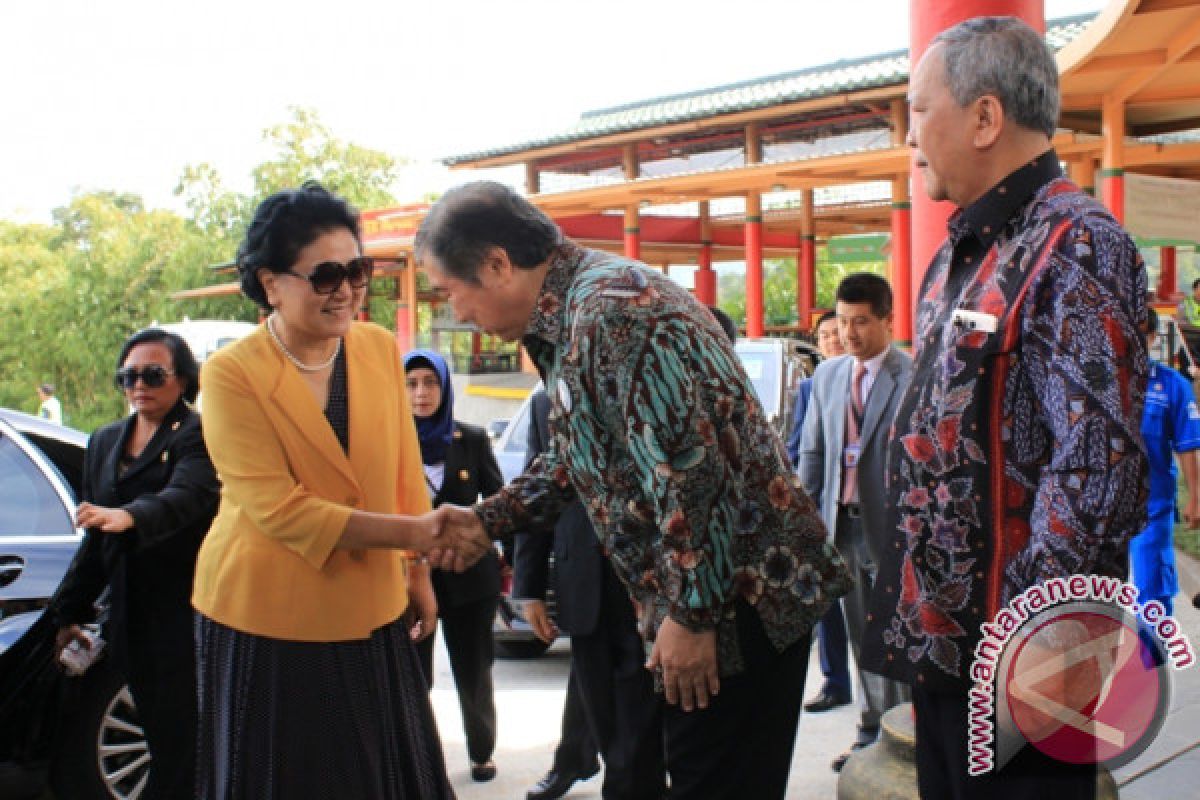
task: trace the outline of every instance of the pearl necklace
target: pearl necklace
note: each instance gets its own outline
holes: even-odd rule
[[[313,373],[325,370],[332,366],[340,353],[342,341],[339,337],[332,356],[328,360],[318,365],[309,365],[304,363],[287,348],[277,334],[272,323],[273,315],[266,319],[266,327],[271,337],[282,353],[297,369],[303,372]]]

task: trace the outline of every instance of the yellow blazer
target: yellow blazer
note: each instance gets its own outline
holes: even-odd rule
[[[222,483],[220,510],[199,552],[193,595],[193,607],[215,621],[244,632],[287,640],[338,641],[362,638],[400,616],[408,604],[404,557],[399,551],[334,549],[353,509],[419,515],[430,508],[418,441],[404,383],[404,372],[396,343],[389,331],[370,323],[354,323],[345,338],[349,408],[349,457],[343,451],[323,412],[293,365],[288,363],[263,327],[213,355],[202,368],[204,440]]]

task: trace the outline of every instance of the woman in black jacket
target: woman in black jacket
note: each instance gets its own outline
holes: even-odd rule
[[[79,626],[94,617],[93,604],[106,586],[111,588],[107,634],[115,666],[128,682],[152,758],[144,799],[194,797],[196,698],[191,593],[197,551],[218,507],[219,484],[202,439],[199,416],[184,402],[196,399],[199,368],[186,342],[176,334],[153,328],[134,333],[122,347],[115,379],[134,411],[129,417],[101,428],[89,438],[76,523],[87,530],[84,539],[51,607],[60,628],[56,639],[59,652],[73,640],[89,646]]]
[[[500,589],[500,561],[494,549],[462,574],[435,570],[432,576],[443,632],[459,697],[473,780],[486,782],[496,776],[496,767],[492,760],[496,737],[496,719],[492,673],[494,654],[492,624],[497,608]],[[504,483],[484,429],[453,420],[453,392],[447,363],[438,353],[428,350],[413,350],[405,356],[406,383],[420,441],[425,473],[434,507],[442,504],[469,505],[496,492]],[[427,683],[432,687],[433,637],[427,637],[418,644]]]

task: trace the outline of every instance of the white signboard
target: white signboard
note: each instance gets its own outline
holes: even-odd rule
[[[1125,173],[1125,227],[1133,236],[1150,239],[1173,239],[1193,241],[1200,240],[1200,181],[1129,173]]]

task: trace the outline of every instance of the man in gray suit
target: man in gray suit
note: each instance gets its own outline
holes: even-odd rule
[[[886,280],[872,273],[855,273],[843,279],[837,289],[835,307],[840,333],[847,355],[825,361],[815,371],[800,444],[798,470],[805,490],[818,504],[828,529],[834,534],[834,544],[850,566],[856,585],[842,601],[852,652],[859,663],[863,632],[882,541],[888,541],[888,532],[882,529],[886,499],[884,475],[889,434],[896,407],[911,376],[912,358],[891,345],[892,291]],[[908,698],[908,687],[858,669],[862,711],[857,735],[850,749],[833,761],[832,768],[839,772],[852,751],[867,747],[878,737],[881,713]]]

